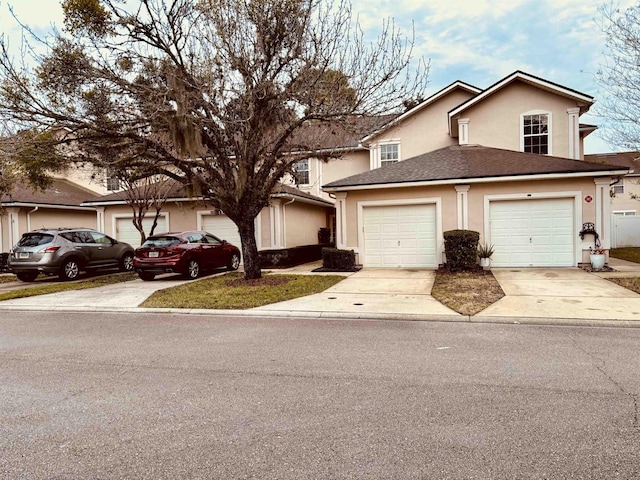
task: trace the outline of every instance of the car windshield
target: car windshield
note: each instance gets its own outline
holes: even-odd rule
[[[30,233],[22,236],[20,240],[17,245],[20,247],[33,247],[43,245],[52,242],[54,236],[50,234],[42,233]]]
[[[141,248],[148,248],[155,247],[164,248],[176,245],[182,242],[179,238],[171,236],[158,236],[156,237],[150,237],[146,239]]]

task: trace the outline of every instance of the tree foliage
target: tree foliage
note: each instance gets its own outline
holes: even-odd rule
[[[602,132],[603,138],[612,146],[632,150],[640,150],[640,3],[621,11],[612,4],[607,4],[600,9],[602,16],[602,29],[606,36],[605,62],[597,72],[597,79],[603,90],[602,98],[596,106],[599,113],[607,119],[607,126]]]
[[[411,60],[412,41],[401,35],[390,21],[384,23],[380,37],[368,42],[352,15],[349,3],[342,0],[145,0],[125,3],[118,0],[64,0],[65,24],[46,54],[38,59],[35,71],[15,64],[3,43],[0,55],[0,113],[20,127],[40,132],[57,131],[55,152],[59,161],[89,163],[98,167],[139,168],[177,180],[221,210],[239,227],[247,279],[260,276],[253,220],[268,202],[272,191],[298,160],[310,156],[321,140],[315,136],[322,129],[306,128],[311,123],[340,123],[351,128],[360,124],[352,119],[378,115],[402,106],[403,99],[420,96],[426,81],[426,64]]]

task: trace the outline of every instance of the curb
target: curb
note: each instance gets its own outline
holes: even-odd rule
[[[32,305],[6,305],[0,307],[0,311],[45,311],[68,312],[123,313],[155,314],[170,315],[179,314],[183,315],[240,317],[287,318],[337,320],[355,320],[425,322],[439,322],[462,323],[528,325],[574,327],[602,327],[625,328],[640,328],[640,321],[623,319],[563,318],[487,316],[417,314],[359,313],[321,311],[252,310],[218,310],[196,309],[176,309],[128,307],[80,307],[54,306],[40,307]]]

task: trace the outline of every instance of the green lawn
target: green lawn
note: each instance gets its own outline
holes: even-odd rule
[[[184,284],[156,292],[139,306],[149,308],[182,308],[205,309],[247,309],[322,292],[345,278],[341,276],[301,275],[264,275],[262,279],[255,281],[244,281],[241,273],[236,272]]]
[[[628,247],[626,248],[615,248],[610,250],[610,256],[612,257],[621,259],[637,263],[640,263],[640,247]]]

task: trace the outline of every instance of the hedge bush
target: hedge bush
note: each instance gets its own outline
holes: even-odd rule
[[[479,238],[479,232],[468,230],[452,230],[443,233],[447,268],[451,271],[470,270],[475,269],[477,265],[477,253]]]
[[[342,271],[351,271],[355,270],[355,254],[353,250],[346,250],[324,247],[322,250],[323,269],[328,269]]]
[[[322,245],[307,245],[283,249],[265,250],[259,251],[260,268],[286,268],[310,262],[316,261],[322,258]]]

